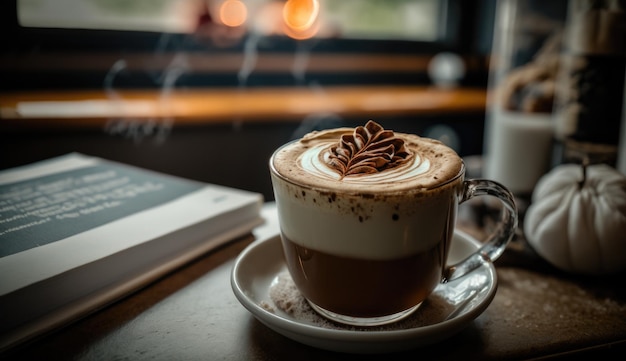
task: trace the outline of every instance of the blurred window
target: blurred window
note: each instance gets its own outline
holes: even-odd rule
[[[182,0],[54,0],[18,0],[18,20],[20,25],[26,27],[81,29],[127,30],[183,33],[192,31],[193,8],[199,1]]]
[[[443,20],[440,13],[442,1],[434,0],[363,0],[327,0],[323,2],[326,7],[326,15],[336,23],[342,25],[341,29],[343,37],[352,38],[397,39],[435,41],[438,37],[439,21]]]
[[[282,31],[270,28],[277,23],[275,17],[283,15],[290,8],[294,17],[302,16],[303,11],[318,11],[319,23],[314,36],[354,39],[385,39],[435,41],[441,37],[441,24],[446,1],[431,0],[236,0],[55,0],[17,0],[18,23],[23,27],[78,29],[121,30],[180,33],[184,34],[196,31],[199,24],[208,17],[211,21],[226,23],[234,17],[249,16],[240,24],[249,32],[259,31],[272,34]]]
[[[468,59],[463,83],[482,85],[486,78],[486,63],[482,58],[487,52],[491,37],[489,9],[493,9],[496,0],[2,0],[0,4],[0,20],[11,32],[0,51],[0,91],[43,89],[126,88],[201,87],[335,85],[430,85],[428,65],[431,58],[441,53],[454,53]]]

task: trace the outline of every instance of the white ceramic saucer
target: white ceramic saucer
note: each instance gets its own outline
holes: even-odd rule
[[[427,345],[440,341],[453,335],[468,325],[485,310],[494,297],[497,286],[496,273],[492,263],[487,262],[466,276],[446,284],[439,285],[431,297],[417,310],[415,315],[417,322],[411,322],[410,318],[390,326],[383,330],[378,329],[358,330],[348,328],[342,329],[330,328],[302,320],[280,310],[272,301],[269,294],[271,286],[286,269],[279,236],[275,235],[267,238],[258,240],[248,246],[237,258],[231,276],[231,283],[234,293],[243,306],[247,309],[261,322],[275,331],[289,338],[310,346],[333,351],[353,353],[377,353],[394,352]],[[457,263],[478,248],[480,243],[468,235],[457,231],[454,235],[448,262]],[[431,320],[424,324],[419,324],[421,319]],[[419,316],[420,312],[429,314]],[[438,307],[428,306],[433,305],[439,303]]]

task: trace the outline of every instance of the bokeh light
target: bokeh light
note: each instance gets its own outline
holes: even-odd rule
[[[247,18],[247,7],[242,1],[238,0],[226,0],[221,4],[219,12],[219,17],[221,22],[225,25],[231,27],[237,27],[242,25],[246,22]]]
[[[295,39],[307,39],[313,37],[318,32],[320,27],[319,22],[319,4],[318,0],[289,0],[284,4],[283,11],[283,18],[285,26],[285,34]]]

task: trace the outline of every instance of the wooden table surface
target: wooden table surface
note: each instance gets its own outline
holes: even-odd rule
[[[249,235],[210,252],[193,262],[120,301],[51,334],[5,353],[1,358],[20,360],[45,360],[60,359],[85,360],[344,360],[346,355],[313,348],[298,343],[276,333],[259,322],[235,298],[230,285],[230,275],[236,256],[257,237],[264,237],[276,231],[275,220],[270,220],[269,224]],[[534,254],[519,235],[495,264],[499,280],[496,296],[486,311],[459,333],[440,343],[401,353],[386,355],[359,355],[356,359],[507,360],[551,357],[568,358],[573,352],[592,357],[622,359],[626,354],[626,294],[622,275],[599,278],[574,277],[554,270]],[[481,217],[471,216],[465,211],[460,214],[459,227],[479,238],[483,232]],[[472,215],[481,207],[469,206]]]

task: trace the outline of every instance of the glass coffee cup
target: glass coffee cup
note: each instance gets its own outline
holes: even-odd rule
[[[290,274],[299,290],[314,310],[332,321],[359,326],[374,326],[397,321],[413,313],[439,284],[461,277],[485,262],[493,261],[501,255],[517,228],[517,209],[512,195],[504,186],[489,180],[464,180],[465,169],[462,159],[451,149],[436,140],[386,130],[371,120],[363,127],[334,129],[311,133],[276,150],[270,160],[270,171],[277,209],[285,260]],[[484,195],[494,196],[503,203],[500,223],[481,248],[460,263],[448,267],[447,257],[455,226],[458,205],[472,198]]]

